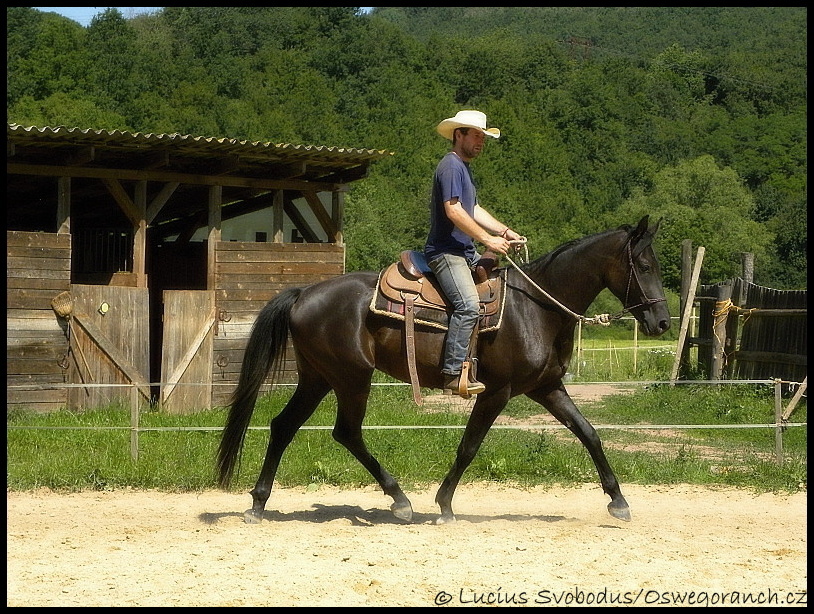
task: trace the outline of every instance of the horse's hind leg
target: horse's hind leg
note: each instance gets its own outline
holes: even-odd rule
[[[244,513],[244,522],[253,524],[261,522],[266,503],[270,496],[275,477],[282,455],[301,426],[307,421],[330,390],[329,386],[322,380],[309,379],[300,373],[300,381],[294,393],[282,411],[272,419],[270,426],[270,438],[267,451],[258,481],[250,493],[253,499],[252,508]]]
[[[606,458],[601,441],[595,429],[580,412],[564,388],[560,387],[554,390],[545,392],[539,391],[527,393],[529,397],[541,404],[576,436],[588,451],[597,469],[604,492],[612,498],[608,506],[609,513],[615,518],[626,521],[631,521],[629,506],[621,491],[618,481]]]
[[[393,476],[385,470],[367,448],[362,437],[362,423],[366,411],[369,394],[369,381],[367,386],[360,391],[352,392],[344,392],[336,391],[338,407],[337,416],[333,434],[334,439],[345,447],[370,473],[380,485],[384,493],[394,499],[390,509],[396,517],[402,520],[411,521],[413,510],[409,500]]]

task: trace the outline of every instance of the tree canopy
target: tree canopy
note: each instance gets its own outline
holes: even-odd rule
[[[503,133],[472,165],[482,204],[528,238],[531,254],[539,256],[567,240],[635,221],[644,213],[663,218],[658,246],[668,288],[679,289],[680,244],[685,238],[706,247],[704,284],[740,274],[740,252],[755,253],[755,283],[783,289],[805,288],[807,282],[806,155],[807,116],[806,9],[801,7],[379,7],[366,15],[357,7],[171,7],[127,20],[113,7],[97,15],[87,28],[58,15],[24,6],[7,8],[7,120],[16,124],[180,133],[261,141],[387,149],[397,155],[373,166],[370,176],[352,187],[346,207],[347,269],[377,269],[392,261],[401,249],[422,246],[427,230],[427,200],[433,169],[449,144],[434,132],[436,123],[464,108],[481,109]]]

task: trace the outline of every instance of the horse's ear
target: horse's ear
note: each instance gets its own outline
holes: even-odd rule
[[[650,235],[655,236],[664,218],[662,217],[661,217],[650,230]]]
[[[649,215],[645,215],[639,222],[634,234],[638,237],[642,236],[646,233],[648,229],[649,219]]]
[[[645,236],[648,230],[648,224],[649,216],[645,215],[639,222],[637,226],[630,234],[630,241],[634,244],[638,242],[641,238]]]
[[[651,243],[661,221],[660,219],[652,230],[648,228],[649,224],[649,216],[645,214],[639,222],[636,228],[630,235],[630,243],[633,248],[633,256],[636,257]]]

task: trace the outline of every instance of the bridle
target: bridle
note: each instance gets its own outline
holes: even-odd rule
[[[626,248],[629,266],[629,275],[627,283],[625,297],[622,310],[615,314],[599,314],[593,317],[587,317],[573,311],[558,301],[529,277],[508,255],[504,255],[509,262],[529,283],[551,301],[571,316],[585,324],[600,324],[608,327],[612,321],[622,318],[624,314],[641,307],[648,307],[657,303],[666,301],[666,298],[649,298],[643,288],[633,260],[631,242],[627,241]],[[634,278],[641,294],[645,298],[644,302],[631,306],[627,306],[631,288]],[[516,249],[527,243],[525,239],[509,242],[517,244]],[[526,261],[528,257],[526,250]]]
[[[646,293],[638,276],[633,258],[631,244],[628,240],[627,247],[627,251],[629,266],[629,274],[625,297],[623,304],[624,308],[620,314],[627,312],[640,307],[648,307],[657,303],[666,301],[666,297],[658,298],[649,298]],[[635,277],[640,293],[646,299],[642,302],[633,306],[626,306],[630,292],[631,284]]]

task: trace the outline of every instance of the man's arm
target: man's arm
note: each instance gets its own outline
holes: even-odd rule
[[[444,202],[444,207],[447,217],[461,230],[487,248],[502,254],[506,254],[510,246],[508,240],[513,233],[495,219],[478,205],[474,208],[475,217],[470,217],[457,199]],[[507,237],[499,236],[502,230]],[[492,231],[499,234],[491,234]]]
[[[489,231],[502,237],[508,241],[515,240],[521,240],[522,236],[510,229],[507,225],[503,224],[497,220],[486,210],[477,203],[474,209],[474,218],[477,223]]]

